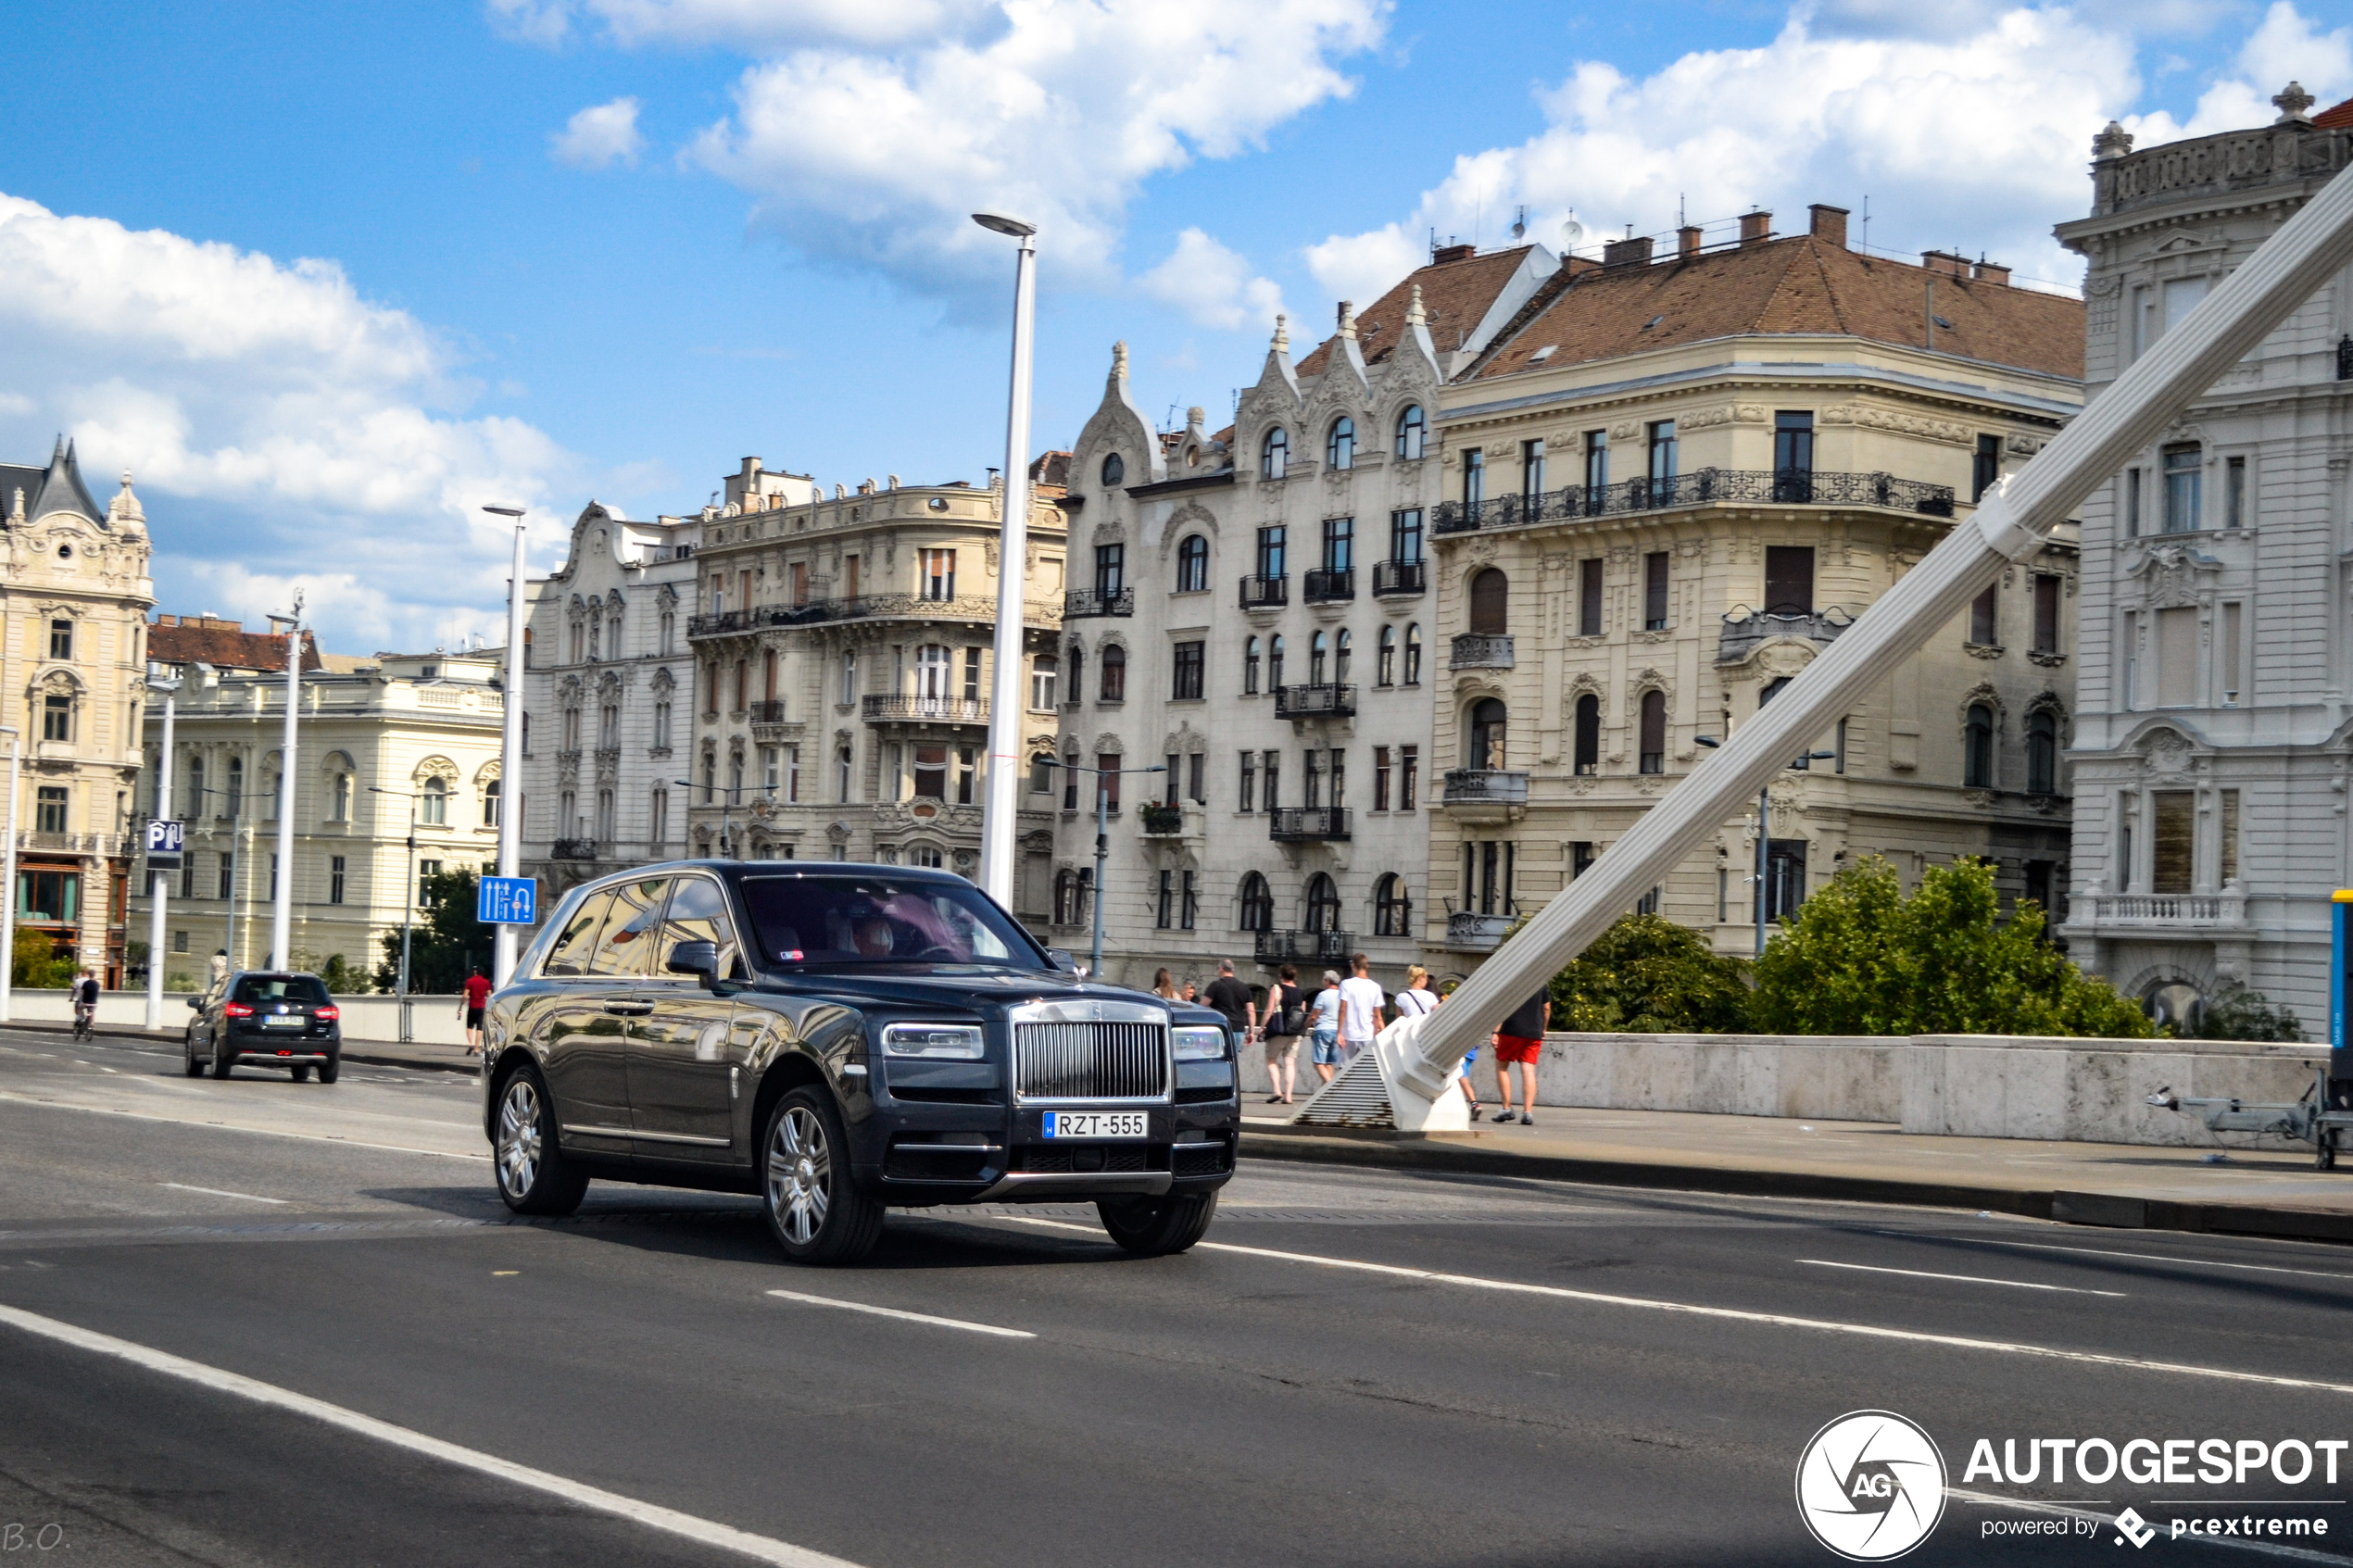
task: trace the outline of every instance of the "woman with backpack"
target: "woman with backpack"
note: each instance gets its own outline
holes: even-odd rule
[[[1267,1104],[1294,1104],[1299,1038],[1305,1029],[1303,1000],[1295,966],[1284,965],[1267,996],[1265,1021],[1261,1030],[1271,1092]]]

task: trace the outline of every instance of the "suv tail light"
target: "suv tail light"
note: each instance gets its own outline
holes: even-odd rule
[[[315,1020],[321,1022],[334,1022],[339,1020],[339,1008],[333,1006],[321,1006],[314,1009],[312,1015]]]
[[[224,1007],[224,1014],[229,1017],[248,1017],[253,1015],[254,1010],[250,1005],[235,1002],[229,1002]]]

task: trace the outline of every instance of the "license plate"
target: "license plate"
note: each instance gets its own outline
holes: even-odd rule
[[[262,1022],[266,1028],[287,1028],[299,1029],[308,1027],[310,1019],[302,1015],[264,1015]]]
[[[1149,1135],[1149,1113],[1139,1112],[1044,1112],[1043,1117],[1043,1135],[1049,1139],[1146,1139]]]

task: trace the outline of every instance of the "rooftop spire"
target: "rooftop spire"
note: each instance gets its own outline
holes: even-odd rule
[[[2285,125],[2309,122],[2309,111],[2316,101],[2312,94],[2301,87],[2300,82],[2292,80],[2281,93],[2273,96],[2270,101],[2282,111],[2275,123]]]
[[[1275,328],[1271,344],[1272,351],[1277,353],[1288,353],[1290,343],[1287,328],[1287,316],[1283,313],[1277,312],[1275,319]]]
[[[1416,283],[1412,285],[1409,306],[1405,319],[1407,326],[1426,325],[1427,318],[1423,302],[1421,284]]]

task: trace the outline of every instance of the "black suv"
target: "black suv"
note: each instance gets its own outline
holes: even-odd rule
[[[1181,1252],[1202,1236],[1233,1168],[1239,1121],[1234,1042],[1215,1011],[1078,979],[1067,956],[1046,949],[970,882],[942,872],[864,864],[688,861],[648,867],[586,884],[565,897],[491,1005],[485,1021],[484,1114],[501,1198],[519,1213],[569,1213],[593,1177],[758,1194],[778,1246],[798,1262],[849,1262],[875,1243],[886,1207],[1038,1200],[1094,1201],[1111,1237],[1134,1253]]]
[[[242,972],[224,978],[187,1003],[194,1011],[184,1035],[184,1066],[187,1076],[201,1076],[208,1064],[216,1078],[227,1079],[237,1063],[288,1068],[295,1082],[307,1081],[315,1068],[322,1084],[334,1084],[339,1076],[340,1014],[321,977],[306,972]]]

